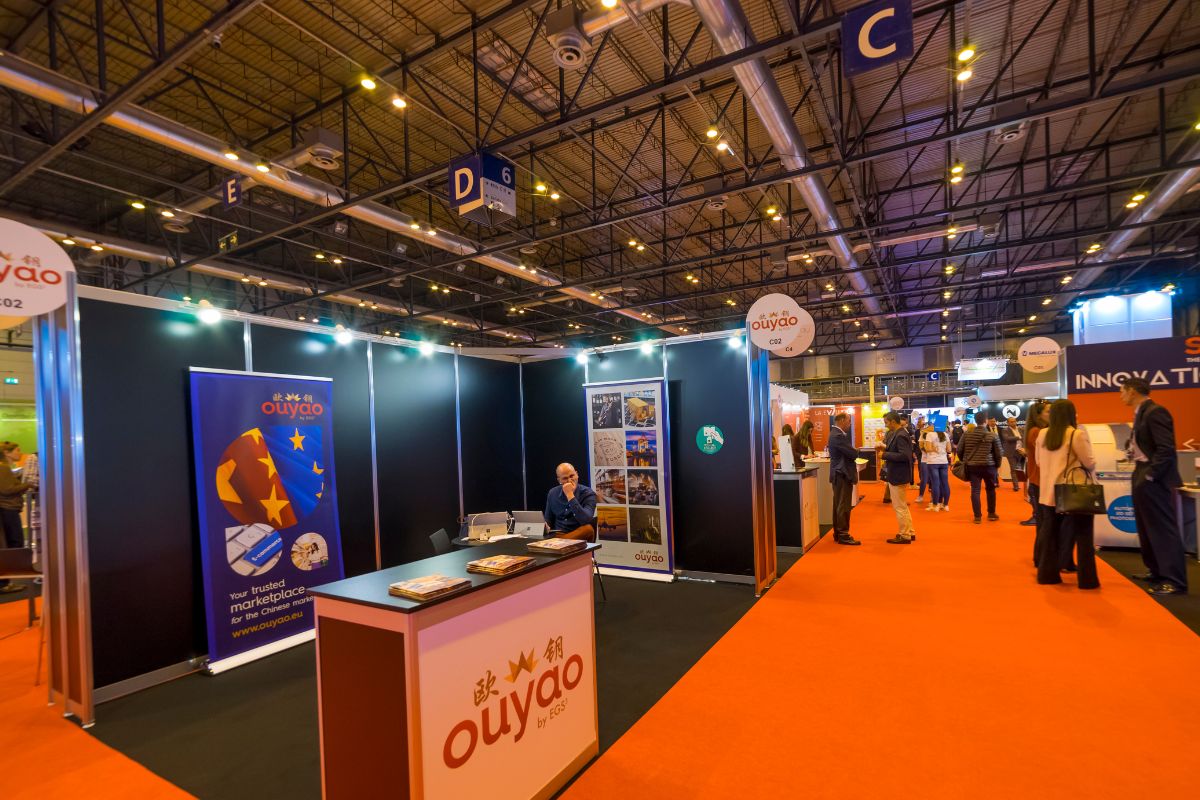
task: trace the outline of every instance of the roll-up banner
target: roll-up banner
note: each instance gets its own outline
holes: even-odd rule
[[[192,420],[210,672],[219,672],[313,638],[314,617],[307,588],[344,578],[335,490],[330,379],[195,369],[190,370]]]
[[[597,495],[596,530],[601,547],[596,553],[597,562],[608,571],[657,580],[673,578],[673,555],[669,457],[670,452],[665,383],[662,379],[587,384],[585,388],[589,428],[590,481]]]

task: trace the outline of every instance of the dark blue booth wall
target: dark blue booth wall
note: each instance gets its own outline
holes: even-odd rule
[[[459,360],[459,392],[462,439],[461,446],[465,514],[518,510],[523,508],[523,490],[520,405],[520,367],[517,363],[462,356]]]
[[[527,508],[542,511],[549,489],[556,485],[555,468],[559,463],[570,462],[582,473],[587,467],[587,425],[583,388],[585,369],[572,358],[565,358],[522,364],[522,370],[526,466]]]

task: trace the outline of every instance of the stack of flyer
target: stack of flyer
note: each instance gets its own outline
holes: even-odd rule
[[[531,552],[542,554],[559,555],[565,555],[583,550],[587,545],[587,541],[580,539],[558,538],[549,538],[529,543],[526,548]]]
[[[471,585],[470,579],[449,577],[438,574],[433,574],[390,584],[388,591],[390,595],[418,601],[425,601],[457,591]]]
[[[468,572],[498,575],[506,575],[521,570],[533,563],[534,559],[528,556],[497,555],[468,562],[466,567]]]

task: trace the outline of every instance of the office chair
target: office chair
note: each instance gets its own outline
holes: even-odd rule
[[[435,555],[442,555],[452,552],[452,548],[451,541],[446,531],[443,527],[429,536]]]

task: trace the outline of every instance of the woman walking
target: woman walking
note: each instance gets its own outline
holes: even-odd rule
[[[1100,587],[1096,568],[1094,545],[1094,518],[1085,514],[1061,514],[1056,511],[1055,486],[1073,482],[1073,473],[1082,470],[1090,474],[1095,468],[1096,462],[1087,432],[1078,428],[1075,405],[1069,400],[1054,401],[1050,406],[1049,425],[1038,435],[1036,451],[1039,473],[1040,520],[1038,537],[1041,541],[1038,556],[1037,583],[1042,584],[1057,584],[1063,582],[1059,572],[1074,548],[1078,572],[1078,588],[1093,589]]]
[[[998,469],[1002,456],[999,438],[982,423],[973,427],[968,425],[968,430],[961,439],[957,449],[957,456],[965,463],[968,479],[971,484],[971,499],[975,525],[982,523],[981,496],[981,486],[986,490],[988,517],[989,522],[999,521],[996,511],[996,491],[998,483]]]
[[[950,437],[943,431],[936,431],[930,428],[921,439],[922,459],[931,492],[931,503],[925,510],[940,511],[949,511],[948,503],[950,494],[949,475],[949,459],[952,448]]]

